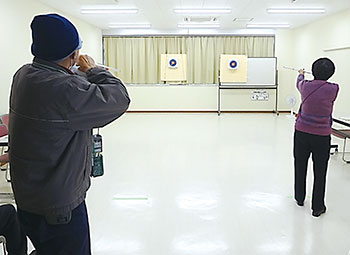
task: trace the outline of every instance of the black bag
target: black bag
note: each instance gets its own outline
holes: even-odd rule
[[[102,147],[102,137],[99,133],[99,129],[98,132],[98,134],[94,134],[92,137],[93,141],[92,152],[93,156],[92,165],[92,169],[91,176],[94,177],[98,177],[103,176],[104,172],[103,162]]]

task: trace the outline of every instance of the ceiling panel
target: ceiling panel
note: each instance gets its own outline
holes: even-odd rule
[[[219,30],[226,31],[233,29],[245,28],[248,22],[233,22],[233,18],[254,18],[253,22],[260,23],[289,23],[292,27],[296,27],[306,24],[323,17],[345,9],[350,8],[350,0],[298,0],[292,4],[292,0],[187,0],[93,0],[40,0],[40,1],[66,13],[77,17],[105,30],[108,29],[109,23],[152,23],[152,31],[176,31],[178,23],[183,22],[183,19],[190,15],[180,15],[173,12],[173,8],[223,8],[228,7],[232,8],[232,13],[228,14],[212,15],[205,15],[217,17],[221,26]],[[129,14],[109,15],[84,15],[80,13],[80,8],[94,5],[103,6],[111,6],[123,8],[139,8],[139,13],[133,15]],[[267,14],[266,9],[273,7],[322,7],[326,8],[326,14],[288,15]]]

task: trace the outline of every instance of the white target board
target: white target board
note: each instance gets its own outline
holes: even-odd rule
[[[228,85],[233,86],[231,85],[245,86],[243,85],[252,86],[272,86],[276,85],[277,59],[277,58],[273,57],[269,58],[247,58],[247,69],[246,82],[237,81],[228,76],[224,77],[221,74],[222,70],[220,70],[220,80],[223,86]],[[224,70],[228,70],[227,65],[227,61]],[[239,69],[241,67],[238,67],[238,71]]]
[[[187,55],[185,54],[162,54],[161,57],[161,80],[165,82],[180,83],[186,82],[187,80]]]
[[[277,62],[277,58],[248,58],[248,79],[247,84],[252,85],[276,85],[276,78]]]
[[[243,83],[247,82],[247,60],[249,58],[245,55],[221,55],[220,60],[220,74],[221,82],[238,82]]]

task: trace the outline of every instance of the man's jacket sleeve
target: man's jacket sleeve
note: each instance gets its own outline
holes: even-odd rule
[[[87,73],[87,80],[76,75],[72,75],[68,83],[68,87],[66,91],[67,107],[67,116],[69,123],[68,125],[70,129],[77,130],[89,130],[93,128],[103,127],[121,116],[128,108],[130,101],[127,90],[121,81],[109,72],[101,68],[92,68]]]

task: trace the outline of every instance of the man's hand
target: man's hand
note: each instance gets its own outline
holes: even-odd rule
[[[95,60],[94,62],[93,58],[87,55],[80,55],[78,61],[77,65],[80,66],[79,69],[79,70],[83,72],[87,72],[90,69],[94,67],[96,67]]]
[[[298,73],[299,71],[299,74],[305,75],[305,69],[299,69]]]

